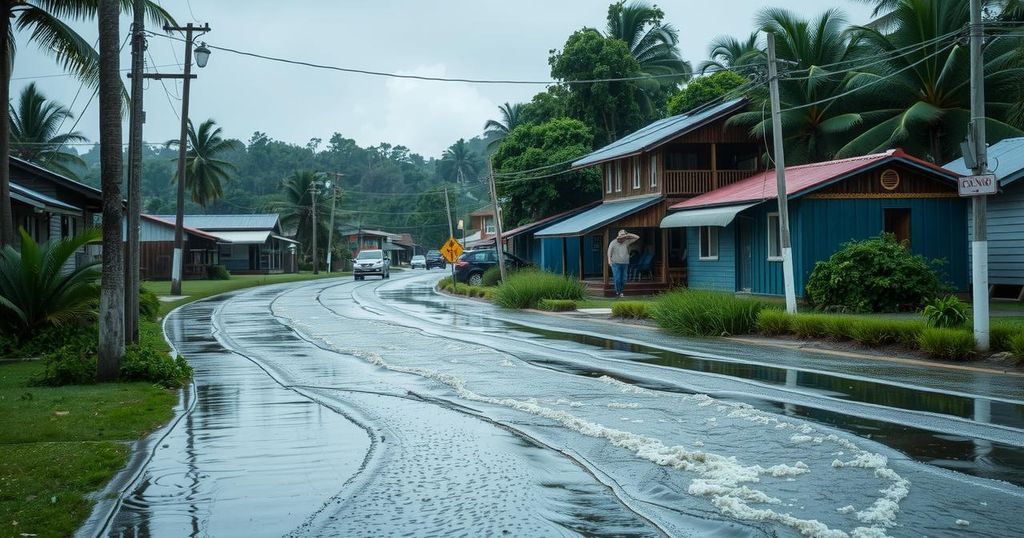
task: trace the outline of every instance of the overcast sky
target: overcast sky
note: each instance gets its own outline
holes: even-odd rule
[[[264,0],[160,0],[179,22],[208,22],[213,30],[202,39],[213,45],[322,64],[390,72],[482,79],[548,80],[549,76],[548,51],[561,47],[572,32],[586,25],[603,29],[609,0],[302,0],[287,2]],[[399,80],[311,69],[214,51],[208,65],[192,83],[191,116],[196,123],[213,117],[228,136],[247,141],[255,130],[277,139],[303,145],[316,136],[326,142],[335,131],[365,146],[385,142],[404,145],[427,157],[436,157],[457,138],[479,135],[486,119],[499,117],[497,107],[503,103],[528,101],[542,86],[464,84]],[[766,4],[763,0],[659,1],[668,22],[680,29],[681,53],[695,65],[705,58],[708,41],[718,35],[746,36],[752,30],[754,14]],[[97,103],[88,87],[79,93],[80,84],[72,77],[61,75],[57,64],[19,34],[12,84],[12,100],[33,79],[46,96],[70,107],[80,119],[76,129],[95,141],[98,130]],[[145,140],[159,142],[177,137],[180,81],[165,81],[167,93],[158,81],[147,81]],[[842,9],[851,23],[867,22],[871,6],[854,0],[782,0],[770,3],[811,17],[832,6]],[[183,43],[151,36],[147,69],[174,72],[183,55]],[[74,26],[89,42],[96,42],[95,22]],[[122,68],[129,67],[128,47],[124,48]],[[130,22],[125,19],[121,29],[123,38]]]

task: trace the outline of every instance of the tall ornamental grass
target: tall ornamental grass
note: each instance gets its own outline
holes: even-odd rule
[[[514,309],[535,308],[542,299],[569,300],[575,301],[582,300],[585,294],[585,285],[578,279],[537,270],[520,270],[508,276],[507,281],[495,289],[494,296],[494,302],[500,306]]]
[[[729,293],[699,290],[677,290],[660,296],[650,308],[650,314],[661,327],[674,334],[685,336],[728,336],[752,333],[755,329],[758,313],[769,306],[761,301],[737,297]]]

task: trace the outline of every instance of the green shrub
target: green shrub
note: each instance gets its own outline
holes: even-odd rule
[[[534,308],[541,299],[552,299],[581,300],[585,293],[585,286],[579,279],[536,270],[522,270],[508,276],[507,281],[495,289],[494,298],[495,303],[505,308]]]
[[[139,287],[139,315],[141,319],[155,322],[158,318],[160,309],[160,302],[156,293],[144,287]]]
[[[922,331],[927,327],[921,321],[909,320],[847,318],[849,324],[844,324],[848,329],[849,338],[859,343],[871,347],[899,344],[914,348]]]
[[[918,338],[918,347],[932,358],[950,360],[966,360],[973,357],[976,345],[973,333],[961,329],[928,327],[923,330]]]
[[[685,336],[722,336],[748,334],[754,329],[758,313],[768,305],[756,300],[741,298],[729,293],[698,290],[677,290],[660,296],[650,308],[650,313],[660,326],[673,333]]]
[[[94,341],[98,340],[97,326],[93,324],[80,324],[43,327],[20,340],[12,335],[0,340],[0,356],[10,358],[19,358],[40,357],[44,354],[55,350],[67,344],[89,341]]]
[[[577,307],[576,301],[563,299],[541,299],[537,305],[540,310],[555,312],[575,311]]]
[[[58,386],[63,385],[78,385],[95,383],[97,367],[96,350],[98,342],[96,329],[91,330],[82,330],[70,335],[59,345],[42,354],[41,361],[44,366],[44,370],[29,382],[34,385]]]
[[[1024,363],[1024,332],[1021,332],[1009,338],[1008,345],[1008,350],[1015,358],[1018,364]]]
[[[828,259],[817,263],[807,282],[805,298],[818,309],[829,309],[840,308],[855,312],[893,312],[917,307],[926,300],[937,296],[949,288],[937,274],[936,267],[942,262],[913,254],[889,233],[878,237],[845,243],[842,248]]]
[[[227,268],[222,265],[208,265],[207,268],[207,279],[212,280],[229,280],[231,275]]]
[[[787,334],[791,331],[791,321],[793,316],[785,311],[769,308],[765,308],[758,313],[755,326],[758,332],[764,335],[773,336]]]
[[[969,321],[969,315],[968,306],[955,296],[951,295],[933,299],[926,304],[922,312],[930,327],[938,327],[949,328],[962,327]]]
[[[849,338],[847,332],[837,320],[839,316],[823,314],[797,314],[790,317],[790,329],[797,337],[807,339],[819,339],[831,337],[840,340]]]
[[[498,285],[501,279],[500,269],[497,265],[488,269],[482,274],[481,281],[481,286],[492,287]]]
[[[612,304],[611,313],[613,317],[629,319],[646,319],[651,318],[648,303],[638,301],[623,301]]]
[[[140,344],[133,344],[126,347],[125,354],[121,362],[120,377],[121,381],[146,381],[158,384],[167,388],[177,388],[188,382],[192,375],[192,369],[180,354],[175,358],[171,358],[165,351]],[[95,360],[93,366],[95,372]]]
[[[1011,341],[1013,337],[1019,334],[1024,334],[1024,324],[1018,321],[993,319],[990,326],[990,349],[994,352],[1002,352],[1011,351]]]

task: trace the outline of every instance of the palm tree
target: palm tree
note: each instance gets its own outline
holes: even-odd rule
[[[98,4],[96,0],[18,0],[0,2],[0,37],[0,58],[8,59],[0,62],[0,103],[10,103],[10,80],[15,48],[14,38],[18,35],[28,36],[29,41],[34,42],[46,53],[52,55],[56,61],[91,87],[96,87],[98,83],[98,53],[67,24],[65,20],[78,21],[93,19],[97,16]],[[13,243],[14,238],[9,185],[10,125],[9,108],[0,106],[0,245]],[[156,25],[174,24],[174,20],[163,8],[147,0],[147,12]],[[120,6],[126,10],[132,6],[132,0],[120,0]]]
[[[938,163],[945,163],[958,154],[958,144],[965,139],[970,121],[969,47],[961,44],[951,35],[963,29],[969,20],[969,0],[888,0],[879,3],[889,21],[885,27],[856,27],[860,41],[882,54],[880,63],[849,79],[849,90],[865,89],[859,92],[862,108],[882,119],[841,148],[839,156],[855,155],[900,146],[909,152]],[[1020,81],[1024,79],[1024,51],[1019,45],[1022,30],[1010,30],[1012,37],[990,39],[983,52],[986,105],[986,129],[990,141],[1021,135],[1020,125],[1012,125],[1021,94]]]
[[[662,104],[669,93],[692,76],[692,65],[681,57],[678,47],[678,30],[670,24],[663,23],[664,11],[642,0],[636,0],[627,5],[625,0],[621,0],[609,6],[606,33],[607,37],[618,39],[625,42],[628,46],[632,55],[640,65],[640,74],[660,77],[639,81],[643,97],[640,105],[645,114],[650,114]]]
[[[852,99],[827,100],[832,96],[841,92],[851,74],[846,72],[851,64],[845,62],[863,57],[862,47],[857,36],[846,31],[846,21],[840,11],[832,9],[813,19],[804,19],[785,9],[767,8],[758,13],[757,20],[761,30],[775,34],[777,56],[794,64],[793,71],[779,83],[783,131],[786,142],[787,163],[797,164],[831,159],[862,124],[871,122],[877,115],[860,113]],[[764,113],[766,96],[761,94],[749,111],[734,116],[730,121],[737,124],[749,126],[752,136],[761,137],[770,130],[771,116]]]
[[[295,238],[304,247],[306,254],[310,254],[312,246],[313,200],[312,191],[315,183],[319,178],[315,172],[302,170],[294,172],[281,182],[281,197],[269,205],[270,209],[280,214],[283,228],[295,230]],[[322,196],[317,198],[317,235],[318,245],[326,245],[327,232],[329,225],[329,197]]]
[[[236,170],[235,164],[216,158],[227,152],[243,149],[242,143],[234,139],[222,139],[221,134],[222,130],[212,118],[202,122],[197,132],[190,119],[188,123],[189,150],[186,155],[186,190],[190,193],[192,201],[203,207],[223,197],[223,183],[228,181]],[[178,139],[165,142],[166,147],[178,146]],[[176,172],[173,181],[178,181]]]
[[[459,139],[443,153],[442,157],[439,164],[441,174],[444,178],[453,180],[461,184],[476,178],[482,164],[478,155],[469,149],[468,145],[464,139]]]
[[[713,39],[709,47],[709,59],[701,63],[698,67],[699,73],[704,74],[709,70],[715,71],[746,66],[763,59],[763,51],[758,45],[758,32],[752,32],[743,42],[731,36],[719,36]]]
[[[493,139],[488,145],[488,149],[495,147],[516,127],[521,123],[521,113],[525,105],[521,103],[510,104],[507,102],[498,107],[502,116],[501,120],[490,119],[485,123],[484,130],[485,137],[490,135]]]
[[[76,175],[72,170],[71,166],[84,167],[84,161],[75,153],[64,150],[64,144],[84,142],[88,139],[78,131],[60,134],[56,132],[65,120],[74,118],[70,110],[54,101],[48,101],[32,82],[22,90],[17,109],[12,105],[10,111],[10,150],[12,155],[41,165],[57,173],[72,177]]]

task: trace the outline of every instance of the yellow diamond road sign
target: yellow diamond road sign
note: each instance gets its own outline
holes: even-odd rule
[[[440,251],[445,258],[450,263],[455,263],[455,262],[463,252],[463,248],[453,236],[441,247]]]

